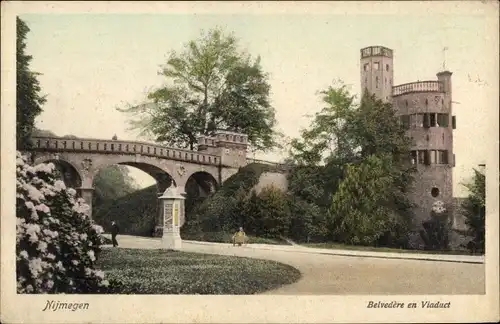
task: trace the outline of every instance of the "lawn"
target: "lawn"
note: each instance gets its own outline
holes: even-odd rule
[[[418,250],[401,249],[393,248],[379,247],[365,246],[361,246],[349,245],[337,243],[306,243],[304,244],[300,244],[306,247],[327,249],[350,250],[362,251],[383,252],[408,253],[436,254],[462,255],[470,255],[471,253],[466,250],[440,251]]]
[[[298,270],[290,266],[272,261],[226,256],[159,250],[123,249],[122,248],[114,249],[109,248],[102,251],[96,266],[104,271],[107,279],[121,281],[120,294],[229,294],[233,295],[254,294],[262,292],[295,282],[302,276]]]

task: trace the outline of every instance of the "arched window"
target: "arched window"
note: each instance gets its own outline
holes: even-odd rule
[[[380,87],[379,86],[379,80],[377,75],[376,80],[376,88]]]
[[[386,71],[389,71],[389,64],[386,64]]]

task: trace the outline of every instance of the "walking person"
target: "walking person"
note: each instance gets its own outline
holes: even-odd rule
[[[245,243],[246,237],[246,235],[242,227],[240,227],[238,232],[235,233],[232,238],[233,242],[233,246],[235,246],[235,244],[238,244],[238,246],[242,246],[243,243]]]
[[[111,232],[112,236],[112,241],[113,247],[117,247],[118,245],[118,241],[117,243],[116,237],[119,232],[119,228],[115,221],[112,221],[111,227],[112,226]]]

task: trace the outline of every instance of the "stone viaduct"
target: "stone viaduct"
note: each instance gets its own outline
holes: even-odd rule
[[[123,165],[135,167],[147,173],[156,180],[157,188],[157,194],[161,195],[173,182],[180,192],[186,193],[185,189],[191,180],[197,183],[201,197],[213,191],[227,179],[237,172],[239,168],[253,162],[272,164],[279,166],[279,164],[247,158],[248,139],[247,135],[219,130],[214,136],[199,136],[198,151],[173,148],[151,143],[131,141],[79,138],[41,137],[33,137],[34,146],[31,152],[35,164],[53,162],[60,172],[66,185],[76,189],[84,200],[92,207],[93,183],[94,179],[100,171],[111,165]]]

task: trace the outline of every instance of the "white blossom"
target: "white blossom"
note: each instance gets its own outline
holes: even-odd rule
[[[104,277],[104,272],[101,270],[97,270],[94,272],[97,277],[101,279],[105,278]]]
[[[95,255],[93,250],[89,250],[87,253],[88,256],[90,257],[91,261],[95,261],[96,260]]]
[[[38,274],[43,271],[42,266],[42,261],[40,258],[36,258],[29,261],[29,268],[34,278],[38,277]]]
[[[27,183],[26,182],[23,186],[24,189],[28,192],[28,196],[30,199],[35,201],[40,202],[41,199],[45,199],[44,195],[36,188],[33,186]]]
[[[46,257],[51,260],[54,260],[56,257],[54,254],[50,253],[48,253]]]
[[[26,259],[28,259],[29,256],[28,255],[27,251],[24,250],[20,252],[20,256]]]
[[[92,227],[96,232],[98,234],[102,234],[104,232],[103,227],[99,225],[93,224]]]
[[[76,266],[80,263],[79,262],[78,260],[72,260],[72,264]]]
[[[47,248],[47,246],[48,246],[46,242],[42,241],[41,240],[38,244],[37,250],[41,251],[42,252],[46,252]]]
[[[35,209],[35,207],[33,203],[34,202],[28,201],[27,202],[26,200],[25,205],[28,209],[33,210]]]
[[[76,190],[72,188],[68,188],[67,191],[70,195],[74,197],[76,194]]]
[[[54,187],[57,192],[59,192],[66,189],[66,187],[64,182],[60,180],[56,180],[54,184]]]
[[[41,211],[47,214],[51,213],[50,212],[50,208],[46,205],[42,203],[43,204],[40,204],[36,206],[35,205],[36,210]]]
[[[40,172],[48,173],[48,174],[52,173],[55,169],[55,165],[52,163],[40,163],[34,167],[35,171]]]
[[[48,289],[52,289],[54,285],[54,281],[52,280],[48,280],[46,283],[46,285]]]

